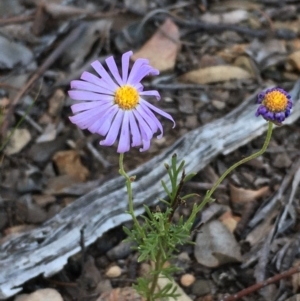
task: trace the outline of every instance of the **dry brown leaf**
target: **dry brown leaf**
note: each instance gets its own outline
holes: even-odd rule
[[[239,56],[235,59],[234,64],[235,66],[240,67],[246,70],[254,77],[259,76],[259,72],[255,65],[249,57],[245,55],[241,55],[243,56]]]
[[[245,53],[245,48],[246,50],[248,46],[249,48],[249,44],[236,44],[231,47],[228,47],[218,52],[217,55],[227,62],[230,63],[238,56],[246,54]]]
[[[161,71],[165,71],[170,70],[174,68],[176,59],[177,53],[180,47],[179,36],[179,31],[177,26],[171,19],[167,19],[159,28],[151,38],[143,45],[141,49],[133,54],[132,60],[135,61],[139,58],[144,58],[149,59],[151,66]]]
[[[31,140],[31,136],[30,132],[26,129],[20,129],[16,128],[14,132],[10,138],[9,142],[5,150],[5,152],[7,155],[11,155],[19,153],[29,142]]]
[[[269,186],[264,186],[257,190],[253,190],[236,187],[230,184],[230,189],[231,201],[234,203],[245,203],[251,201],[253,201],[266,195],[270,192]]]
[[[53,160],[57,167],[61,175],[68,175],[82,181],[85,181],[89,175],[89,172],[87,168],[82,165],[80,157],[77,151],[75,150],[69,150],[67,151],[60,151],[58,152],[53,156]]]
[[[225,65],[223,66],[214,66],[195,70],[187,73],[180,77],[184,81],[191,82],[201,84],[205,84],[221,82],[234,79],[248,79],[252,77],[248,72],[241,68],[234,66]]]
[[[231,210],[228,211],[224,213],[224,214],[220,216],[219,220],[226,226],[228,230],[232,233],[234,232],[238,223],[241,218],[238,216],[232,214]]]
[[[300,71],[300,50],[293,52],[288,58],[289,61],[294,67],[295,68],[299,71]]]

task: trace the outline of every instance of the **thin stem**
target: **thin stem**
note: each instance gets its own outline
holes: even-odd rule
[[[140,234],[140,238],[144,238],[144,233],[135,215],[133,205],[133,199],[132,188],[131,184],[132,180],[131,179],[125,171],[124,168],[123,159],[124,161],[124,153],[121,153],[119,159],[119,173],[124,177],[126,181],[126,185],[128,197],[128,201],[129,213],[131,216],[136,227]]]
[[[265,281],[260,282],[253,285],[244,289],[237,293],[233,295],[229,295],[220,301],[234,301],[246,296],[257,291],[262,288],[266,287],[266,286],[277,282],[285,278],[292,276],[292,275],[300,272],[300,267],[298,266],[297,266],[290,269],[265,280]]]
[[[155,265],[155,270],[154,268],[155,274],[152,281],[150,291],[149,290],[149,295],[147,297],[147,301],[154,301],[153,297],[155,292],[155,288],[156,288],[160,272],[162,267],[161,264],[161,260],[162,252],[160,248],[157,254]]]
[[[269,121],[268,122],[268,128],[267,135],[265,141],[261,150],[243,159],[236,163],[226,170],[223,174],[214,185],[210,191],[209,190],[204,200],[204,203],[208,202],[216,189],[230,172],[239,166],[253,159],[258,157],[263,154],[266,150],[269,144],[271,138],[273,127],[273,123]]]
[[[197,213],[201,211],[204,206],[211,200],[211,197],[214,192],[221,183],[230,172],[239,166],[263,154],[266,150],[269,144],[271,138],[273,127],[273,123],[269,121],[268,124],[268,128],[267,135],[265,141],[261,150],[243,159],[236,163],[226,170],[218,180],[213,186],[211,190],[208,191],[203,201],[194,209],[186,222],[186,224],[192,224],[194,220]]]

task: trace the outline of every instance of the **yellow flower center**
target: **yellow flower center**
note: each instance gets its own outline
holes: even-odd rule
[[[274,90],[276,91],[272,91],[266,94],[262,102],[262,103],[269,111],[274,112],[281,112],[285,111],[287,107],[288,101],[287,97],[282,92],[278,91]]]
[[[118,104],[119,107],[124,110],[131,110],[135,108],[139,102],[139,94],[137,90],[133,87],[129,85],[125,85],[120,87],[116,90],[114,99],[116,104]]]

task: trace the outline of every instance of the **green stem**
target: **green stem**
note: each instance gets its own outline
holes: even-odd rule
[[[153,297],[155,293],[155,288],[156,288],[159,276],[162,269],[162,265],[161,260],[162,252],[160,248],[157,254],[154,271],[155,271],[155,273],[152,281],[151,286],[149,293],[147,297],[147,301],[154,301]]]
[[[207,191],[206,195],[203,201],[197,206],[196,205],[195,211],[193,208],[192,214],[191,214],[186,222],[186,224],[190,224],[192,225],[195,218],[198,212],[200,212],[205,205],[211,200],[212,195],[216,189],[230,172],[239,166],[263,154],[266,150],[269,144],[271,138],[273,127],[273,123],[269,121],[268,124],[268,128],[267,135],[265,141],[261,150],[243,159],[236,163],[226,170],[214,185],[211,190]]]
[[[119,159],[119,173],[124,177],[126,181],[126,185],[128,197],[128,201],[129,213],[131,216],[133,220],[135,226],[139,232],[140,234],[140,238],[144,238],[145,236],[143,231],[135,215],[133,207],[133,203],[132,184],[131,186],[132,181],[128,174],[125,172],[124,167],[123,161],[124,159],[124,153],[121,153]]]
[[[273,123],[270,121],[268,121],[268,128],[267,135],[265,141],[261,150],[243,159],[236,163],[226,170],[223,174],[214,185],[211,190],[207,193],[205,198],[203,202],[204,206],[210,199],[212,195],[216,189],[230,172],[239,166],[253,159],[258,157],[263,154],[266,150],[269,144],[271,138],[273,127]]]
[[[226,170],[223,174],[218,180],[212,188],[208,193],[205,198],[211,199],[210,198],[215,191],[216,189],[228,175],[231,172],[239,166],[245,163],[262,155],[266,150],[270,142],[272,134],[273,128],[273,123],[270,121],[268,121],[268,130],[267,134],[266,139],[261,150],[256,153],[245,158],[234,164]]]

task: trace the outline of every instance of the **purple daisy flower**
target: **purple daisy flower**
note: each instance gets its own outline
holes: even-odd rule
[[[257,116],[261,115],[265,119],[279,125],[291,114],[292,104],[291,96],[284,90],[280,88],[274,87],[276,88],[267,89],[266,91],[262,92],[258,95],[258,102],[260,105],[257,110],[255,115]]]
[[[148,59],[137,59],[129,73],[129,64],[132,50],[122,55],[122,76],[120,76],[117,66],[113,57],[106,58],[106,63],[108,68],[113,77],[112,78],[99,61],[96,61],[91,64],[100,77],[98,77],[88,72],[84,72],[81,76],[81,80],[75,80],[71,82],[71,89],[68,94],[72,99],[84,101],[71,106],[72,111],[76,116],[69,117],[72,123],[76,124],[80,129],[87,129],[92,133],[97,133],[102,136],[106,136],[104,140],[100,141],[100,145],[112,146],[119,137],[117,153],[123,153],[129,151],[130,147],[142,146],[141,151],[149,150],[150,145],[150,141],[155,133],[159,130],[161,134],[156,137],[159,139],[163,136],[163,128],[161,123],[157,118],[154,113],[159,114],[172,121],[175,127],[174,119],[167,113],[157,108],[145,100],[143,96],[154,96],[159,100],[160,96],[157,90],[143,91],[143,86],[140,82],[146,75],[158,75],[159,71],[150,66]]]

